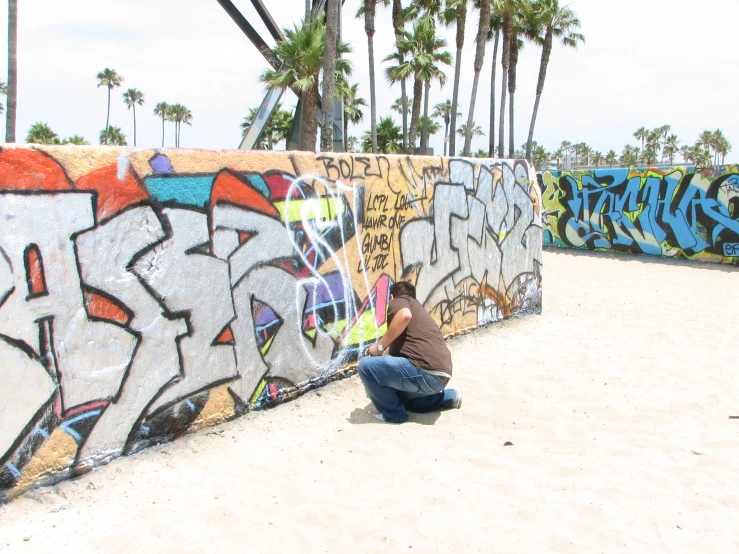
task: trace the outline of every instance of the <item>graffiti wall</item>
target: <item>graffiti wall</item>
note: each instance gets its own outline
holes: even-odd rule
[[[274,405],[336,376],[384,332],[390,285],[400,278],[416,283],[418,296],[448,336],[515,314],[541,309],[541,231],[539,190],[531,167],[526,162],[389,156],[128,149],[62,146],[0,149],[0,501],[32,486],[83,472],[112,458],[245,413]]]
[[[543,204],[544,245],[634,253],[739,265],[739,165],[699,169],[682,167],[663,169],[610,169],[563,172],[546,172],[539,175]]]

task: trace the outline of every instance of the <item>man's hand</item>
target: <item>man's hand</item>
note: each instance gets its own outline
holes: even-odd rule
[[[372,356],[379,356],[383,355],[378,351],[377,344],[372,344],[367,350],[367,355]]]

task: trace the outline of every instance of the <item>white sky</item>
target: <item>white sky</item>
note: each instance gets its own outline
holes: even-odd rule
[[[138,112],[138,146],[161,145],[161,121],[151,113],[156,102],[182,103],[193,111],[193,126],[182,129],[182,147],[235,149],[240,141],[239,125],[249,108],[258,106],[264,94],[257,75],[268,65],[215,0],[77,0],[71,3],[54,0],[27,0],[19,3],[19,93],[17,135],[22,141],[33,122],[47,122],[59,136],[82,135],[93,144],[105,123],[106,92],[96,87],[95,73],[109,66],[125,77],[124,87],[114,90],[110,124],[121,126],[132,145],[132,117],[120,98],[124,89],[132,86],[146,93],[146,103]],[[735,23],[739,17],[739,3],[734,0],[621,0],[617,3],[600,0],[575,0],[571,5],[581,20],[587,43],[576,51],[555,46],[540,109],[535,139],[552,151],[564,140],[586,143],[603,153],[612,148],[620,153],[626,143],[638,144],[631,134],[640,126],[653,127],[668,123],[683,142],[693,144],[702,130],[720,128],[735,147],[726,162],[739,158],[739,112],[736,108],[739,75],[735,70],[737,53]],[[520,58],[516,104],[516,147],[526,141],[534,98],[541,49],[528,43]],[[380,62],[394,47],[390,9],[378,8],[376,41],[378,116],[391,114],[389,106],[401,93],[386,83]],[[354,79],[359,81],[361,96],[369,101],[367,42],[362,23],[353,17],[360,0],[347,0],[344,12],[344,38],[353,45]],[[470,12],[463,60],[460,102],[465,119],[472,85],[476,12]],[[488,45],[474,120],[488,132],[492,44]],[[265,0],[280,27],[290,26],[303,16],[304,0]],[[271,43],[249,0],[234,1],[267,41]],[[453,68],[449,68],[446,88],[432,87],[431,105],[452,97]],[[7,13],[2,9],[0,44],[7,45]],[[358,138],[369,126],[369,107],[363,123],[349,131]],[[443,151],[442,131],[430,140],[437,153]],[[453,29],[441,31],[449,38],[449,51],[454,52]],[[473,149],[487,147],[487,136],[473,141]],[[7,57],[3,48],[0,74],[5,81]],[[173,146],[173,126],[168,123],[166,145]]]

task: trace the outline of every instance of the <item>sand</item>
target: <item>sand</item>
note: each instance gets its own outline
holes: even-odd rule
[[[736,360],[739,269],[632,257],[551,251],[545,252],[544,314],[505,322],[452,341],[456,387],[465,390],[464,409],[420,416],[399,427],[382,423],[369,416],[371,407],[357,378],[337,382],[276,409],[258,413],[119,460],[75,480],[33,491],[0,509],[0,551],[15,552],[352,552],[727,552],[739,550],[739,418],[739,373]]]

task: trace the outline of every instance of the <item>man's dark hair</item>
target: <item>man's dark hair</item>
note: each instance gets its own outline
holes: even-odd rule
[[[416,297],[416,290],[414,285],[407,281],[398,281],[393,284],[390,289],[390,293],[395,297],[404,296],[409,296],[415,299]]]

